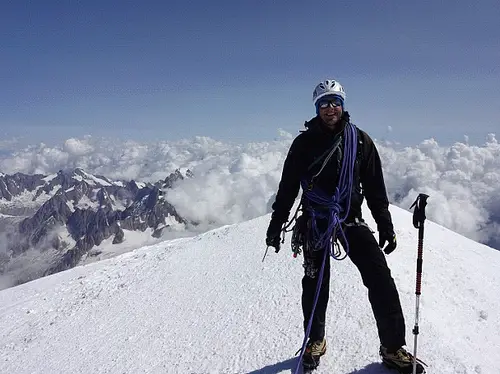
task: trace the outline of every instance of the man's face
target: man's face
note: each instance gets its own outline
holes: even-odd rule
[[[319,115],[322,120],[327,127],[331,129],[334,129],[337,123],[341,119],[342,113],[342,102],[340,98],[334,97],[326,97],[321,99],[319,103]]]

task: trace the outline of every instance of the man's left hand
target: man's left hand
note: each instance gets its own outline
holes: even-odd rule
[[[385,231],[379,232],[379,247],[382,248],[387,255],[391,253],[396,249],[397,245],[396,234],[391,230],[387,231]],[[384,248],[385,242],[389,243]]]
[[[276,236],[270,236],[266,237],[266,245],[269,246],[274,247],[277,253],[280,249],[280,236],[278,235]]]
[[[283,225],[280,221],[275,218],[272,218],[267,231],[266,236],[266,245],[269,246],[273,247],[276,249],[276,253],[279,252],[280,248],[280,244],[282,225]]]

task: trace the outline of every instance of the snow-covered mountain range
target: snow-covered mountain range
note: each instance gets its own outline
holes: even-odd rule
[[[289,234],[280,253],[270,251],[263,262],[265,232],[270,216],[266,215],[249,221],[212,230],[192,238],[182,238],[138,249],[120,256],[72,269],[0,291],[0,372],[13,374],[44,373],[92,374],[237,373],[294,373],[298,358],[295,354],[302,344],[303,334],[300,302],[302,269],[302,257],[292,258]],[[428,366],[428,374],[499,374],[500,366],[497,356],[500,346],[500,252],[461,236],[430,221],[426,221],[424,242],[422,287],[419,324],[418,355]],[[328,348],[316,373],[355,374],[392,374],[380,363],[378,338],[366,291],[356,267],[347,259],[332,262],[330,298],[326,321]],[[418,232],[412,225],[411,213],[391,205],[399,245],[396,251],[386,257],[399,291],[406,320],[408,350],[412,351],[415,310],[415,277]],[[376,227],[365,206],[364,214],[370,227]]]
[[[133,181],[112,181],[104,177],[90,174],[79,168],[71,170],[63,170],[49,176],[17,174],[0,176],[0,231],[3,235],[0,256],[0,273],[4,278],[8,276],[11,284],[17,284],[60,271],[75,266],[85,257],[98,255],[103,251],[94,249],[107,240],[117,245],[125,241],[128,232],[146,232],[149,237],[160,238],[164,230],[182,227],[187,223],[164,197],[163,191],[171,187],[177,180],[192,176],[188,172],[185,176],[178,170],[164,179],[153,184]]]

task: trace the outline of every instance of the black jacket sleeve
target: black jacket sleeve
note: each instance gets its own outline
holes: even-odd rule
[[[280,226],[288,220],[290,212],[300,189],[300,178],[303,168],[304,161],[302,155],[301,137],[299,135],[292,144],[289,150],[283,166],[282,174],[275,200],[272,206],[273,212],[272,217],[273,221],[277,222]]]
[[[373,141],[366,133],[362,132],[364,151],[364,155],[360,174],[363,191],[368,206],[376,223],[379,232],[393,232],[393,226],[391,216],[388,209],[389,203],[385,185],[380,157],[377,149]]]

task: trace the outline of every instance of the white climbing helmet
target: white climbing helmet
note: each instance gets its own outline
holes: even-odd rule
[[[315,88],[313,92],[313,102],[315,106],[320,99],[325,96],[330,95],[336,95],[341,97],[345,102],[345,93],[344,89],[340,83],[334,80],[328,79],[319,83]]]

